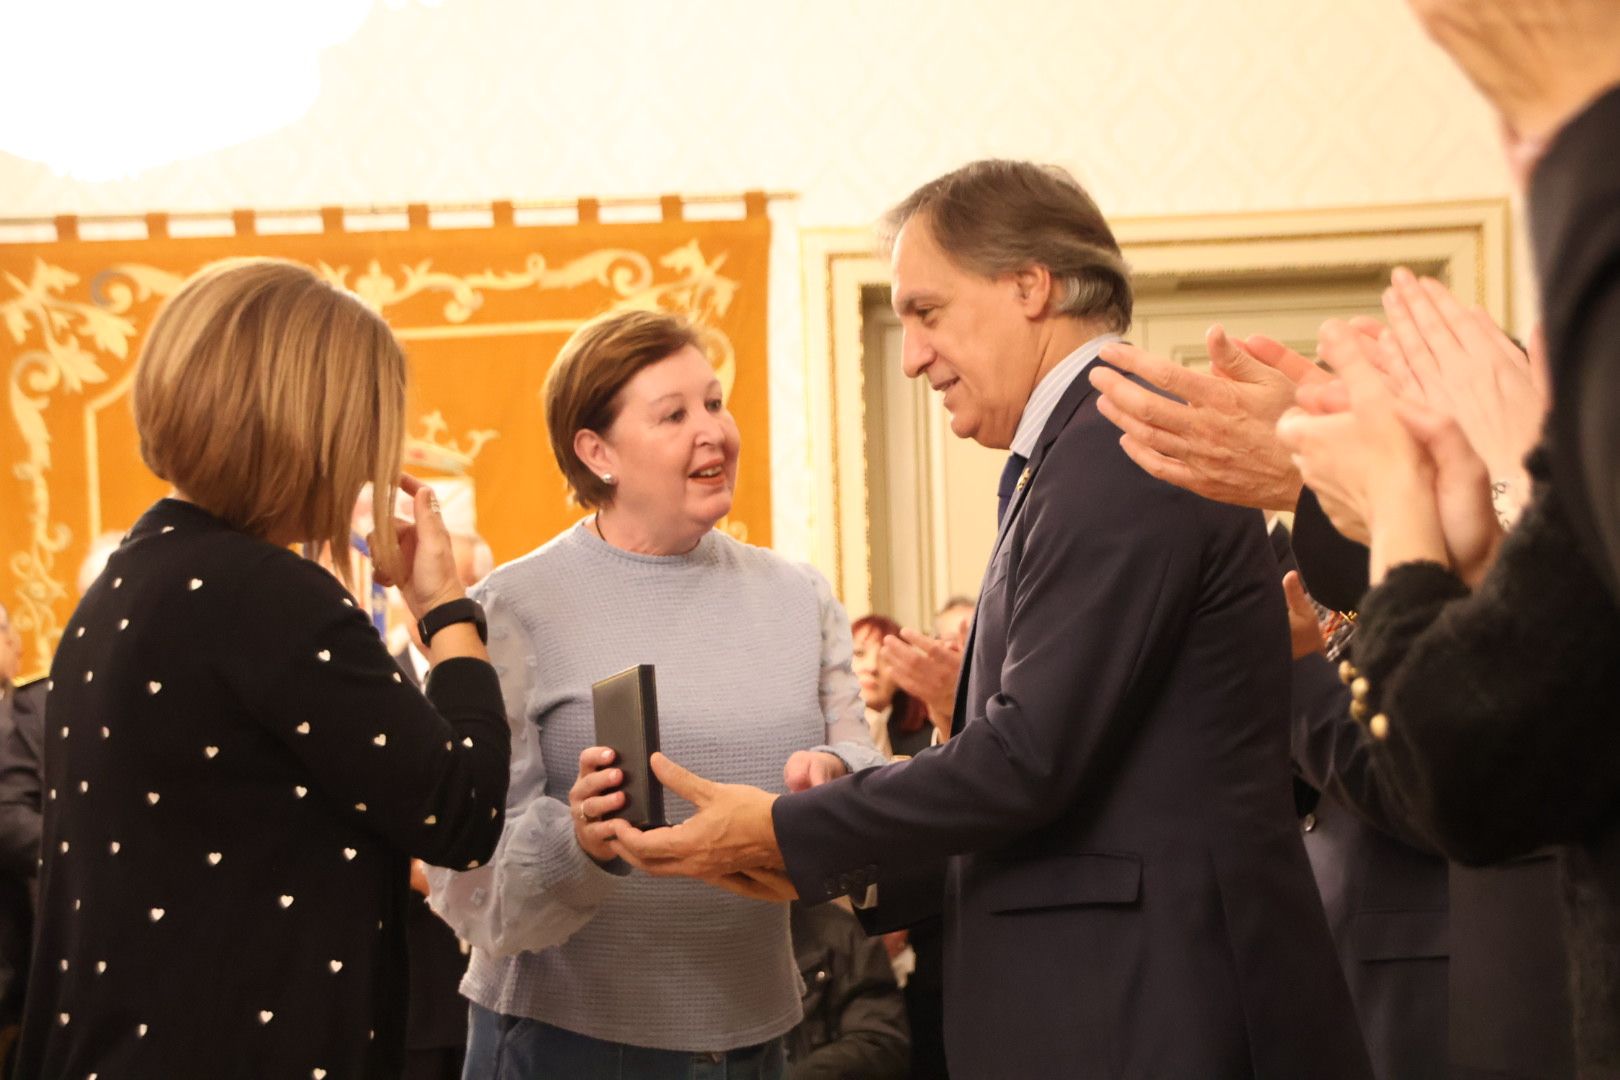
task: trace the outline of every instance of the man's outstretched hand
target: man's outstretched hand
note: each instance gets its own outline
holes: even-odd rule
[[[796,895],[783,870],[784,862],[776,842],[771,812],[776,795],[747,785],[717,783],[697,775],[657,752],[651,756],[651,767],[666,789],[697,806],[697,814],[675,826],[644,831],[615,818],[615,836],[609,843],[614,852],[633,866],[655,876],[682,876],[700,879],[756,899],[787,900]]]

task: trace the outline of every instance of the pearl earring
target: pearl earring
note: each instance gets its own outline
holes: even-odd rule
[[[602,473],[600,478],[605,485],[612,486],[616,485],[617,479],[615,475],[609,472]]]

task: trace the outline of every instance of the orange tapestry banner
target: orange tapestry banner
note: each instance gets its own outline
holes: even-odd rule
[[[510,204],[496,204],[489,228],[433,228],[426,207],[410,207],[406,229],[346,231],[341,211],[323,211],[324,232],[257,234],[252,213],[235,213],[233,236],[169,237],[164,218],[150,216],[145,240],[78,240],[71,219],[60,221],[56,243],[0,244],[0,370],[6,374],[8,399],[0,446],[6,476],[0,483],[0,597],[25,639],[24,672],[43,672],[78,596],[77,569],[96,536],[125,531],[166,488],[141,462],[128,395],[136,354],[159,306],[195,269],[226,256],[261,255],[299,260],[382,312],[404,343],[411,363],[411,459],[419,476],[465,475],[474,481],[478,529],[501,562],[534,548],[577,519],[547,441],[540,391],[548,369],[567,336],[590,316],[614,308],[687,310],[710,330],[711,354],[742,434],[744,454],[733,511],[721,527],[753,544],[770,544],[766,337],[769,226],[763,194],[745,197],[746,217],[729,220],[682,220],[679,199],[663,199],[663,221],[602,224],[593,200],[581,200],[577,225],[516,225]]]

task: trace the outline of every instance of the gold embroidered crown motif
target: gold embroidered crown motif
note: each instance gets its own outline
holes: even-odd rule
[[[455,476],[467,474],[485,445],[500,435],[495,429],[478,429],[466,433],[465,448],[460,440],[448,437],[448,426],[440,411],[436,410],[421,419],[422,435],[407,438],[404,460],[407,468]]]

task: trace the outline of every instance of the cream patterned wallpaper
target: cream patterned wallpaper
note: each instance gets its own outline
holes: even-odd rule
[[[799,191],[797,203],[778,204],[771,360],[778,547],[801,557],[810,549],[808,442],[804,428],[797,229],[866,222],[917,183],[973,157],[999,154],[1054,161],[1072,168],[1111,215],[1154,215],[1406,202],[1506,194],[1490,119],[1450,64],[1422,37],[1401,0],[701,0],[680,4],[651,0],[446,0],[437,8],[377,9],[353,38],[323,54],[321,95],[307,115],[284,129],[228,149],[110,183],[74,183],[37,164],[0,153],[0,215],[517,199],[760,189]],[[186,101],[143,101],[137,86],[116,88],[132,125],[150,110],[185,110]],[[763,447],[750,447],[744,466],[763,467]]]

